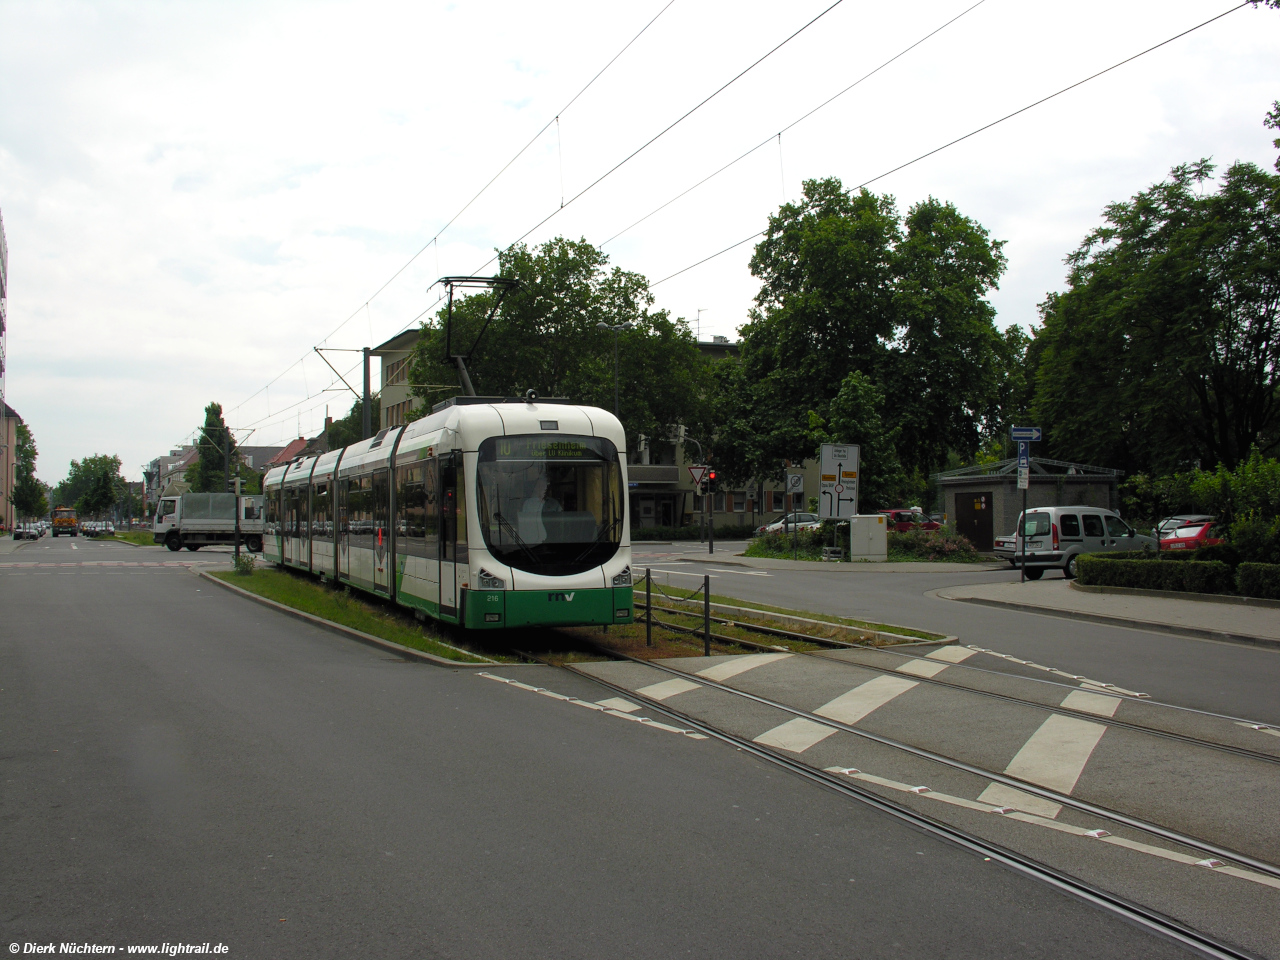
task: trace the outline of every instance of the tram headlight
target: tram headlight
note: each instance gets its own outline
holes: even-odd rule
[[[482,568],[479,572],[478,577],[478,585],[480,589],[488,589],[501,590],[505,589],[505,580],[491,574],[486,570]]]
[[[632,578],[631,569],[628,565],[617,575],[612,578],[612,585],[616,587],[619,586],[628,586],[632,584]]]

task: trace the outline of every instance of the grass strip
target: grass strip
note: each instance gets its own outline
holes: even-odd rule
[[[925,640],[945,640],[945,635],[913,629],[893,624],[878,623],[762,604],[737,598],[711,594],[711,602],[747,608],[765,613],[775,613],[806,618],[858,630],[883,632]],[[663,590],[671,597],[677,599],[689,599],[695,595],[702,596],[698,588],[682,588],[663,585]],[[638,602],[643,602],[643,587],[635,589],[635,596]],[[660,605],[663,598],[661,593],[654,591],[654,605]],[[722,612],[714,615],[723,617],[729,615]],[[803,633],[802,629],[788,628]]]
[[[479,657],[427,635],[423,627],[413,620],[365,602],[344,588],[333,588],[284,571],[256,569],[249,575],[229,571],[211,572],[212,576],[265,598],[331,622],[446,659],[469,663],[482,663],[491,658]]]
[[[129,543],[141,546],[148,546],[155,545],[153,533],[149,531],[117,531],[112,537],[92,538],[101,542],[111,542],[112,540]]]

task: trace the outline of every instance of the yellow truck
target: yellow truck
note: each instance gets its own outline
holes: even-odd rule
[[[70,507],[58,506],[53,511],[51,535],[56,537],[63,533],[77,538],[79,532],[79,526],[75,509]]]

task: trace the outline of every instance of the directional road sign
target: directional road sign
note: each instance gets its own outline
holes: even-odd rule
[[[1017,441],[1040,441],[1042,437],[1042,431],[1040,427],[1025,427],[1011,426],[1011,439]]]
[[[696,486],[700,486],[705,478],[709,468],[705,465],[692,465],[687,468],[691,476],[693,482]]]
[[[860,454],[860,446],[849,444],[822,444],[821,449],[819,505],[819,516],[824,519],[841,519],[857,515],[858,482]]]

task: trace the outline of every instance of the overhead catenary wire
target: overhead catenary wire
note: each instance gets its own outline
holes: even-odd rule
[[[556,112],[554,116],[491,177],[425,244],[353,312],[313,347],[325,344],[384,291],[432,245],[436,247],[437,275],[440,275],[438,240],[554,123],[558,124],[560,117],[633,45],[647,32],[650,28],[677,0],[669,0],[576,94]],[[301,357],[265,385],[230,410],[237,410],[284,376],[305,359],[306,353]]]
[[[842,3],[843,0],[836,1],[823,10],[696,104],[599,176],[566,201],[519,236],[509,247],[521,242],[556,216],[564,209],[589,192],[726,90],[811,27]],[[497,257],[496,253],[477,268],[477,273],[493,263]]]
[[[1246,1],[1097,72],[1071,84],[929,151],[864,181],[851,189],[858,190],[915,164],[1032,109],[1056,98],[1219,20],[1251,4],[1252,0]],[[656,286],[714,259],[765,234],[766,230],[760,230],[649,285]]]
[[[573,196],[566,200],[562,196],[560,204],[552,212],[522,234],[507,247],[509,247],[520,242],[559,213],[562,210],[583,196],[633,159],[650,146],[651,146],[673,129],[708,103],[758,66],[820,20],[828,13],[841,4],[844,0],[835,0],[835,1],[773,47],[715,90],[653,136],[607,170]],[[428,307],[403,326],[397,333],[401,333],[408,329],[423,316],[434,306],[443,301],[443,297],[439,297],[435,303]],[[478,274],[497,259],[498,254],[495,254],[471,272],[474,274]],[[559,113],[539,132],[538,136],[554,123],[558,125],[559,117]],[[973,5],[975,7],[985,0],[978,0],[978,3]],[[659,12],[658,17],[667,8],[665,7]],[[582,90],[574,99],[587,89]],[[958,16],[963,16],[963,13],[952,19],[958,19]],[[639,35],[638,33],[635,39],[638,39]],[[527,149],[527,146],[521,150]],[[647,24],[644,29],[648,28]],[[574,101],[570,100],[570,104]],[[563,109],[559,112],[563,113]],[[770,140],[774,139],[770,136]],[[426,246],[422,249],[425,250]]]
[[[616,233],[601,245],[606,246],[643,222],[753,154],[777,138],[781,168],[781,136],[803,122],[962,18],[983,4],[985,0],[976,2],[883,62],[782,128],[732,160],[717,169],[647,214]],[[784,177],[784,198],[785,202],[785,181]]]

